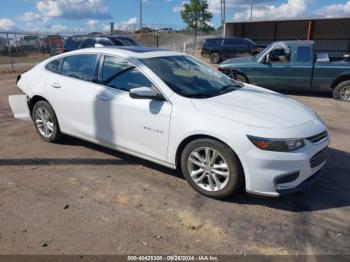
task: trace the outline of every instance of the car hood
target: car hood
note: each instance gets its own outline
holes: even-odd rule
[[[220,66],[224,66],[232,64],[245,63],[256,62],[256,58],[253,56],[246,56],[242,57],[239,57],[228,59],[224,61],[220,64]]]
[[[315,113],[310,108],[284,95],[262,88],[246,84],[244,87],[232,92],[207,99],[193,99],[192,101],[197,110],[203,113],[253,126],[267,128],[287,128],[303,124],[313,120],[316,118]]]

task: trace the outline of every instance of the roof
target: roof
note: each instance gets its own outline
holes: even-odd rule
[[[128,58],[134,58],[139,59],[156,57],[169,56],[173,56],[184,55],[184,53],[179,52],[171,51],[164,49],[146,47],[138,46],[110,46],[106,47],[102,47],[88,48],[80,49],[73,51],[67,52],[55,57],[63,57],[67,55],[80,54],[89,53],[104,54],[117,55],[121,57]]]
[[[350,17],[309,17],[310,18],[307,17],[303,18],[299,18],[281,19],[274,19],[256,20],[249,21],[245,20],[235,21],[229,21],[224,23],[226,24],[230,24],[249,23],[254,23],[273,22],[283,22],[302,21],[308,21],[313,20],[311,21],[320,20],[350,20]]]
[[[151,52],[168,51],[167,49],[154,48],[150,47],[138,46],[109,46],[105,48],[120,49],[121,49],[133,52],[140,53]]]
[[[282,41],[275,41],[278,42],[282,42],[286,44],[292,45],[305,44],[310,45],[314,44],[314,41],[312,40],[290,40],[284,41],[284,40]]]

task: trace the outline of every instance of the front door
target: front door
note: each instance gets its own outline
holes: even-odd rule
[[[254,74],[251,78],[251,83],[264,87],[269,88],[277,88],[281,89],[293,87],[293,79],[294,75],[293,71],[294,69],[291,65],[291,58],[290,53],[286,54],[283,49],[276,49],[269,53],[269,59],[262,63],[258,63],[254,69]]]
[[[152,82],[138,69],[133,64],[122,58],[106,56],[101,64],[103,65],[100,76],[104,89],[99,95],[100,98],[97,100],[95,109],[101,117],[98,121],[97,125],[101,131],[97,133],[97,138],[113,144],[123,149],[150,157],[157,160],[166,161],[167,153],[170,120],[172,105],[167,101],[162,101],[147,99],[134,99],[129,96],[129,90],[138,87],[142,87],[155,88]]]

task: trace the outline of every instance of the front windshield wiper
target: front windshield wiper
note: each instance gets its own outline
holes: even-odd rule
[[[195,93],[193,94],[186,94],[186,97],[191,98],[209,98],[213,96],[215,96],[215,94],[209,93]]]
[[[235,85],[227,85],[221,88],[218,93],[221,94],[222,94],[234,91],[244,86],[240,85],[242,84],[239,84]]]

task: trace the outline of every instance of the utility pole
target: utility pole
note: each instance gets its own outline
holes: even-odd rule
[[[225,21],[225,13],[226,9],[225,6],[225,0],[221,0],[221,23],[223,28]]]
[[[114,27],[114,22],[111,22],[110,25],[110,33],[111,35],[115,34]]]
[[[251,4],[250,13],[250,21],[252,21],[253,11],[253,0],[251,0]]]
[[[140,28],[142,28],[142,0],[138,0],[140,1],[140,11],[139,9],[140,13],[140,19],[139,24],[140,22]]]

